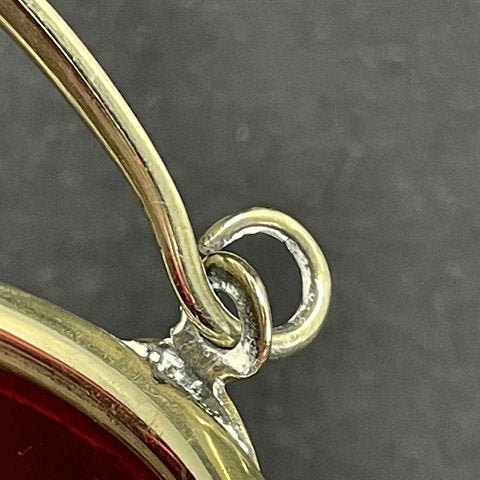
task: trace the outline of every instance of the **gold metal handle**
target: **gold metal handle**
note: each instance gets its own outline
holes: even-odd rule
[[[30,55],[64,95],[84,120],[120,168],[141,201],[162,254],[170,280],[188,317],[206,337],[220,347],[233,348],[240,339],[241,326],[238,321],[221,303],[209,284],[186,210],[178,192],[163,162],[145,131],[117,89],[97,62],[66,23],[45,0],[0,0],[0,23]],[[301,247],[299,266],[307,268],[309,274],[303,275],[304,293],[301,306],[294,317],[286,326],[275,331],[272,340],[273,356],[283,356],[292,353],[311,341],[318,331],[325,317],[330,297],[330,277],[324,257],[314,239],[291,218],[278,212],[269,216],[267,211],[262,212],[267,215],[260,220],[263,230],[279,238],[288,240]],[[216,241],[202,247],[209,251],[222,248],[231,241],[221,241],[222,234],[233,236],[228,227],[216,224]],[[248,217],[236,217],[235,224],[244,233],[243,223],[253,220]],[[249,226],[255,228],[255,221]]]
[[[236,320],[221,304],[210,288],[198,251],[192,228],[181,198],[163,162],[145,131],[115,86],[98,63],[70,28],[51,6],[45,0],[0,0],[0,23],[25,49],[65,96],[88,125],[120,168],[132,186],[142,203],[161,251],[171,281],[182,305],[200,330],[219,345],[232,348],[240,337],[240,326]]]

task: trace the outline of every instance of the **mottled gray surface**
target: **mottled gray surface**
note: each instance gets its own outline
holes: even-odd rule
[[[353,480],[476,479],[480,477],[480,161],[480,4],[475,1],[348,1],[342,0],[226,1],[214,0],[85,2],[60,0],[54,2],[103,64],[132,105],[159,148],[184,197],[197,233],[225,214],[256,204],[284,209],[305,224],[323,245],[334,273],[334,301],[329,320],[317,341],[299,356],[267,365],[257,377],[234,385],[231,390],[248,425],[267,478]],[[162,264],[137,202],[113,164],[67,104],[5,34],[0,35],[0,160],[0,278],[51,300],[122,336],[163,334],[177,318],[177,304],[165,280]],[[248,239],[239,247],[266,279],[276,317],[282,322],[296,307],[299,279],[290,257],[273,241]]]

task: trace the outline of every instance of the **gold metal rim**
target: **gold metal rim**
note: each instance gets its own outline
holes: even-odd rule
[[[0,368],[11,370],[53,392],[101,424],[136,453],[159,475],[171,479],[175,478],[156,454],[152,443],[164,445],[173,452],[195,479],[262,479],[261,474],[250,459],[244,454],[220,426],[190,400],[169,385],[161,384],[153,379],[148,364],[110,334],[53,305],[7,285],[0,284]],[[92,387],[99,397],[90,394]]]

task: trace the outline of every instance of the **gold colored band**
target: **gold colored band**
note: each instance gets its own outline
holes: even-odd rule
[[[161,251],[170,279],[180,301],[198,328],[218,345],[226,347],[233,347],[240,336],[240,326],[236,320],[222,305],[212,291],[205,273],[188,216],[180,196],[164,164],[148,136],[132,111],[105,72],[67,24],[45,0],[0,0],[0,23],[31,56],[65,96],[88,125],[123,172],[141,201]]]
[[[7,285],[0,284],[0,369],[12,371],[60,397],[94,420],[119,439],[143,460],[161,479],[192,478],[200,480],[259,480],[263,478],[256,465],[218,423],[173,386],[156,381],[152,376],[149,364],[116,338],[103,330],[54,305]],[[177,475],[168,468],[161,453],[161,446],[168,448],[192,476]]]

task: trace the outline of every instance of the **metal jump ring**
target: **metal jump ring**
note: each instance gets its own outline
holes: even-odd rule
[[[228,380],[246,378],[256,373],[269,357],[271,348],[272,330],[272,323],[270,307],[265,287],[257,273],[244,259],[230,252],[224,251],[207,256],[204,262],[208,277],[215,291],[221,291],[231,299],[237,309],[238,321],[241,325],[241,339],[233,349],[220,349],[204,338],[182,313],[180,322],[171,331],[171,336],[178,351],[186,353],[188,357],[196,359],[196,368],[202,369],[204,378]]]
[[[296,221],[286,214],[275,210],[264,208],[252,208],[231,216],[225,217],[209,228],[199,241],[199,250],[206,255],[220,251],[228,245],[246,235],[260,233],[269,235],[283,242],[296,261],[300,271],[302,280],[302,300],[294,315],[284,324],[273,329],[271,353],[269,358],[276,358],[288,356],[301,349],[313,340],[322,326],[328,310],[331,292],[331,278],[326,260],[319,246],[306,229]]]

